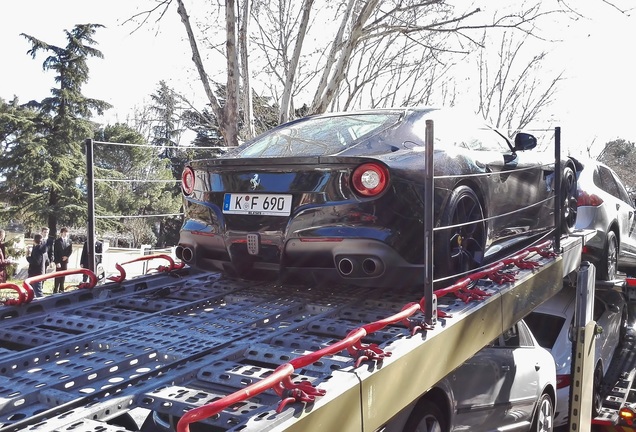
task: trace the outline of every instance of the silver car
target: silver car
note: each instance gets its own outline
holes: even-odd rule
[[[541,345],[550,351],[556,364],[557,376],[557,405],[558,409],[555,415],[555,426],[566,425],[569,417],[569,400],[571,377],[572,345],[572,329],[575,306],[576,290],[565,288],[533,311],[524,319]],[[628,308],[623,294],[615,290],[601,290],[597,288],[594,302],[593,319],[602,330],[595,340],[595,360],[593,413],[594,417],[601,407],[604,399],[601,390],[602,381],[609,367],[615,351],[624,339],[628,328]]]
[[[634,214],[634,204],[630,198],[621,180],[611,168],[597,161],[587,161],[579,173],[578,182],[578,211],[575,229],[595,229],[597,234],[585,244],[583,252],[583,259],[592,262],[597,268],[597,280],[615,280],[617,270],[622,270],[630,273],[636,269],[636,218]]]
[[[498,430],[552,431],[556,397],[556,376],[554,360],[548,351],[540,347],[526,324],[522,320],[434,386],[416,403],[405,410],[384,429],[388,432],[398,431],[409,432],[469,431],[474,432]]]

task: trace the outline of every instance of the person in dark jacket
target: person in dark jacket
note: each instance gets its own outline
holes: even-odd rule
[[[53,252],[56,271],[60,271],[67,270],[68,266],[68,260],[72,252],[72,243],[68,237],[68,230],[66,227],[62,227],[60,231],[60,236],[55,241],[53,248]],[[53,293],[60,293],[64,292],[64,286],[65,276],[55,278]]]
[[[28,271],[28,276],[31,277],[45,274],[48,265],[47,248],[46,244],[43,240],[41,234],[35,234],[33,240],[33,245],[28,253],[27,260],[29,264]],[[42,281],[33,284],[32,286],[34,291],[35,297],[43,297]]]
[[[41,230],[42,239],[42,243],[47,247],[47,262],[46,267],[47,267],[54,262],[54,258],[53,254],[55,237],[49,235],[50,231],[48,227],[42,227]]]

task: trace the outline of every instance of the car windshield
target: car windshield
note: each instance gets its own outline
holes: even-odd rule
[[[340,116],[320,117],[310,118],[273,130],[238,148],[234,155],[238,157],[274,157],[297,156],[320,156],[338,154],[355,144],[360,140],[383,130],[399,121],[401,114],[397,113],[371,113],[369,114],[356,114]]]
[[[533,312],[524,319],[540,346],[548,349],[552,349],[565,322],[565,318],[564,317],[547,314],[537,312]]]

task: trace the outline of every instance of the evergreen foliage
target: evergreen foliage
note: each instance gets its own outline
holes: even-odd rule
[[[175,217],[154,217],[134,218],[134,216],[180,213],[181,195],[173,193],[178,184],[173,175],[169,159],[164,157],[160,149],[155,150],[146,146],[143,136],[125,124],[108,125],[96,134],[97,142],[94,151],[95,177],[112,181],[100,181],[95,184],[95,200],[96,212],[101,215],[124,215],[119,220],[101,219],[102,229],[113,229],[130,232],[136,242],[155,244],[158,241],[165,244],[166,235],[161,228],[167,220]],[[125,143],[134,145],[105,145],[98,142]],[[169,234],[171,239],[178,235],[178,228],[176,233]],[[155,234],[150,236],[154,228]]]
[[[3,158],[0,162],[0,173],[6,178],[0,189],[0,199],[10,204],[7,216],[13,218],[23,217],[30,225],[37,224],[48,225],[55,236],[58,223],[78,226],[86,221],[86,198],[77,181],[84,176],[85,168],[82,144],[86,138],[92,137],[93,125],[89,120],[94,113],[101,114],[111,106],[104,101],[88,98],[82,94],[82,86],[88,81],[89,71],[87,60],[92,57],[103,58],[102,53],[92,46],[96,44],[93,35],[102,26],[98,24],[77,25],[70,31],[66,31],[67,46],[61,47],[49,44],[32,36],[23,34],[32,46],[27,53],[35,59],[40,52],[48,54],[43,63],[44,71],[54,71],[56,87],[51,89],[51,95],[39,102],[33,101],[20,107],[15,100],[13,104],[3,104],[0,109],[8,117],[12,111],[18,115],[13,122],[27,127],[19,131],[4,130],[2,135],[10,137],[4,144]]]

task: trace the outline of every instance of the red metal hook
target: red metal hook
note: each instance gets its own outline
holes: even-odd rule
[[[123,263],[117,263],[115,268],[119,271],[119,275],[115,275],[108,277],[108,279],[120,284],[122,282],[126,279],[126,272],[123,266],[129,264],[137,262],[145,261],[149,261],[155,259],[164,259],[169,262],[169,266],[159,266],[154,269],[149,269],[148,272],[155,270],[159,272],[170,272],[176,269],[180,269],[184,267],[185,263],[176,264],[171,256],[166,254],[157,254],[153,255],[142,256]]]
[[[7,289],[14,290],[19,294],[17,299],[13,298],[3,300],[5,301],[0,300],[0,304],[1,303],[8,306],[14,306],[23,304],[28,302],[30,297],[28,292],[26,288],[21,287],[16,284],[12,283],[0,283],[0,290]]]
[[[39,282],[59,277],[80,274],[85,275],[89,277],[89,282],[84,282],[77,285],[78,289],[91,289],[97,285],[97,276],[91,271],[87,269],[72,269],[70,270],[65,270],[29,277],[23,281],[23,288],[27,291],[28,295],[27,302],[31,302],[34,297],[34,291],[31,284],[35,282]]]
[[[282,412],[287,405],[298,402],[307,402],[314,403],[316,396],[322,396],[326,394],[326,390],[317,388],[307,381],[303,381],[297,384],[293,383],[290,376],[287,376],[280,381],[274,388],[274,390],[282,399],[277,408],[277,413]]]

